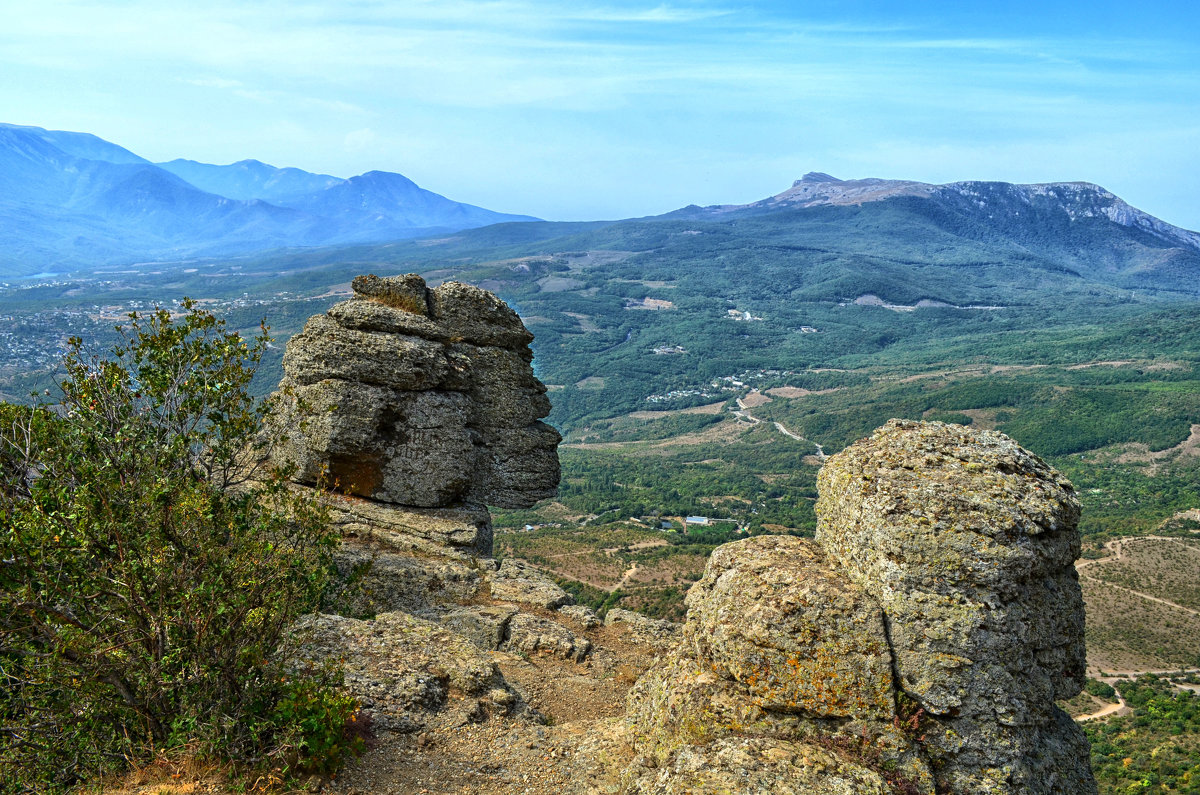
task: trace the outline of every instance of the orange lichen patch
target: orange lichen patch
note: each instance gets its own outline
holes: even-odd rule
[[[783,659],[783,665],[772,666],[768,658],[744,680],[759,705],[768,708],[810,712],[818,715],[863,718],[887,718],[894,712],[894,693],[890,666],[862,666],[862,650],[847,650],[842,643],[832,642],[813,647],[808,655],[792,654]],[[875,648],[872,655],[888,659],[884,648]]]
[[[424,299],[413,295],[397,294],[372,295],[367,300],[396,309],[423,316],[429,314]]]
[[[764,536],[728,544],[713,553],[703,579],[688,593],[689,625],[698,652],[718,675],[742,682],[758,705],[767,710],[809,713],[822,716],[890,719],[894,709],[892,665],[880,608],[855,585],[830,570],[825,556],[813,542],[792,537]]]

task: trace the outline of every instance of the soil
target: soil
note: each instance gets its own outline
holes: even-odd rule
[[[326,786],[329,791],[358,795],[411,795],[421,793],[464,793],[496,795],[547,795],[579,775],[571,765],[573,750],[595,722],[623,714],[628,689],[653,661],[656,653],[641,645],[630,642],[616,627],[601,627],[586,633],[595,645],[591,658],[579,664],[552,657],[524,658],[497,651],[492,655],[509,683],[531,706],[547,718],[544,726],[521,718],[492,716],[479,723],[467,722],[452,708],[441,712],[416,734],[389,734]]]

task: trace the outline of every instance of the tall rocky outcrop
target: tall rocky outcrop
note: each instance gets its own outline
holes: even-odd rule
[[[583,756],[601,768],[625,765],[615,789],[631,793],[717,792],[924,793],[1060,793],[1067,795],[1094,792],[1086,737],[1053,702],[1079,693],[1084,682],[1083,603],[1073,563],[1080,550],[1078,499],[1066,479],[1003,434],[943,424],[894,421],[830,459],[820,473],[817,540],[762,536],[718,547],[687,599],[689,611],[682,642],[632,688],[621,739],[587,745]]]
[[[322,497],[344,541],[334,558],[343,577],[335,614],[309,616],[297,627],[304,640],[296,661],[343,660],[347,686],[368,708],[377,727],[402,733],[505,713],[537,719],[511,689],[489,654],[497,650],[581,661],[591,652],[591,642],[564,625],[579,620],[572,613],[557,620],[556,609],[573,603],[572,597],[533,568],[492,560],[492,522],[486,506],[525,507],[556,493],[559,476],[557,431],[540,421],[550,411],[545,388],[532,372],[531,335],[515,312],[489,292],[453,281],[429,290],[420,276],[361,276],[353,280],[354,297],[313,318],[288,342],[276,410],[266,432],[272,463],[291,469],[296,488],[323,488]]]
[[[559,474],[556,449],[560,436],[541,420],[551,409],[543,386],[532,373],[531,335],[515,312],[489,292],[453,281],[430,290],[417,274],[389,278],[361,276],[353,280],[354,297],[313,318],[287,345],[280,394],[285,411],[276,427],[275,461],[296,467],[298,482],[311,484],[323,477],[340,491],[383,503],[423,508],[474,505],[523,508],[556,492]]]
[[[1087,792],[1095,788],[1089,768],[1088,744],[1081,730],[1053,701],[1078,695],[1085,682],[1084,607],[1074,563],[1080,552],[1080,503],[1069,481],[1003,434],[949,425],[893,421],[869,438],[840,453],[820,472],[817,539],[840,571],[878,603],[887,618],[897,689],[925,710],[933,727],[922,744],[927,757],[937,760],[938,776],[952,792]]]

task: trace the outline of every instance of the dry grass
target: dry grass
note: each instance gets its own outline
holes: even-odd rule
[[[155,759],[122,775],[97,782],[98,790],[106,795],[198,795],[202,793],[283,793],[288,791],[281,776],[269,773],[239,777],[230,766],[201,761],[192,753],[186,751],[160,755]],[[80,794],[96,791],[91,787],[79,790]]]
[[[675,410],[649,411],[638,411],[630,413],[627,417],[635,419],[659,419],[676,415],[717,415],[724,409],[725,401],[720,401],[715,403]]]
[[[766,390],[767,394],[783,398],[792,399],[799,398],[811,395],[822,395],[842,391],[844,387],[837,387],[819,390],[810,390],[802,388],[785,386],[773,388]]]
[[[1200,457],[1200,424],[1192,424],[1188,438],[1173,447],[1159,451],[1151,451],[1146,444],[1137,442],[1117,445],[1090,452],[1085,459],[1090,463],[1099,464],[1107,463],[1141,465],[1145,474],[1154,476],[1163,465]]]
[[[1081,580],[1087,614],[1086,636],[1089,671],[1178,669],[1195,665],[1200,651],[1200,617],[1171,607],[1147,600],[1107,583],[1086,577]]]
[[[1086,576],[1174,603],[1200,612],[1200,543],[1191,540],[1147,537],[1120,540],[1120,555],[1098,561],[1086,567],[1083,572]]]
[[[772,402],[771,398],[755,389],[739,400],[742,406],[749,409],[762,406]]]

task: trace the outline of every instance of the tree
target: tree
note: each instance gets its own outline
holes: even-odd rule
[[[323,682],[289,680],[283,649],[292,620],[318,605],[337,540],[318,501],[289,490],[283,472],[270,470],[256,437],[270,403],[256,404],[246,389],[267,340],[266,330],[249,342],[224,328],[223,321],[185,301],[186,314],[175,320],[163,309],[144,317],[134,312],[110,358],[89,355],[80,339],[70,340],[58,405],[0,406],[0,765],[20,773],[8,787],[58,788],[161,749],[186,744],[204,754],[246,760],[305,743],[296,704],[323,716],[306,730],[340,733],[356,705]]]

